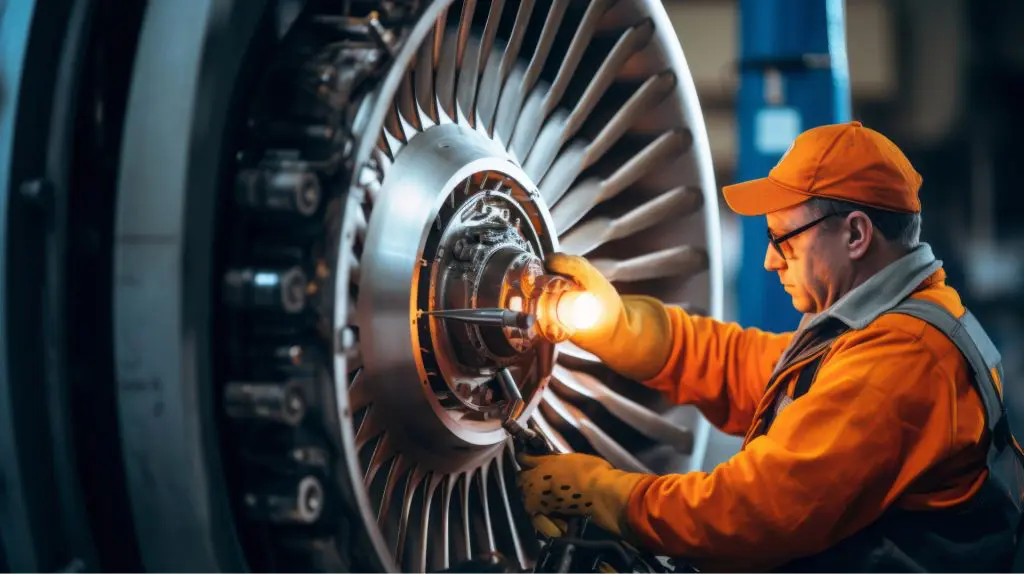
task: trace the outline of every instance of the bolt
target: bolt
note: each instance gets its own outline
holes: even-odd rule
[[[297,268],[292,268],[282,279],[282,307],[287,311],[293,313],[301,311],[305,304],[305,299],[307,282],[306,277],[302,270]]]
[[[280,524],[312,524],[318,520],[323,509],[324,491],[321,482],[315,477],[310,475],[297,480],[293,478],[280,478],[263,485],[254,492],[247,494],[244,500],[254,518],[261,519]]]
[[[376,182],[378,177],[376,171],[372,168],[368,167],[364,167],[360,172],[359,177],[359,184],[364,186],[372,182]]]
[[[288,404],[289,411],[292,413],[300,413],[304,406],[304,402],[301,395],[296,392],[289,397]]]
[[[328,460],[328,456],[322,449],[315,447],[298,447],[292,450],[292,458],[298,463],[306,465],[322,467],[326,466]]]
[[[318,177],[312,172],[290,168],[277,170],[243,169],[236,175],[235,186],[236,202],[251,209],[297,214],[303,216],[313,215],[320,205],[322,192]]]
[[[337,329],[336,344],[340,353],[347,353],[355,347],[357,339],[354,329],[350,326],[345,326]]]
[[[453,256],[461,260],[466,260],[470,258],[471,252],[471,245],[467,242],[465,238],[459,238],[456,242],[453,248]]]
[[[305,414],[306,408],[300,385],[296,380],[287,383],[269,382],[238,382],[232,381],[226,387],[224,393],[225,408],[229,417],[236,420],[252,420],[278,423],[293,426],[299,425]]]
[[[225,290],[224,295],[226,301],[231,307],[247,309],[272,309],[291,314],[301,312],[305,307],[306,276],[300,268],[296,267],[287,270],[271,269],[233,269],[228,271],[223,278]]]

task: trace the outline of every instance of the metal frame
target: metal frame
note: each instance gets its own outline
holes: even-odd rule
[[[187,3],[153,0],[147,4],[134,65],[121,145],[113,254],[113,326],[119,430],[104,426],[104,437],[121,448],[133,521],[125,543],[135,549],[135,535],[147,570],[246,570],[221,460],[211,338],[213,318],[215,217],[226,174],[227,144],[238,77],[257,43],[270,47],[280,38],[266,0],[199,0]],[[67,372],[81,356],[61,347],[79,336],[78,325],[65,325],[61,306],[72,300],[65,290],[64,273],[82,267],[68,265],[68,220],[61,169],[73,164],[68,145],[79,97],[77,73],[87,68],[73,58],[89,38],[79,28],[94,0],[63,0],[76,9],[43,14],[32,1],[6,10],[4,29],[24,30],[4,51],[3,80],[13,79],[19,95],[4,99],[2,158],[12,169],[3,189],[0,216],[5,224],[0,243],[2,330],[0,411],[10,431],[0,438],[0,450],[5,456],[4,495],[12,495],[0,512],[0,535],[7,543],[1,555],[15,569],[97,569],[88,538],[89,516],[85,516],[78,481],[95,492],[101,476],[120,475],[120,460],[105,474],[96,469],[103,462],[75,465],[74,451],[97,442],[72,436],[71,425],[80,428],[102,415],[68,411]],[[645,161],[660,161],[685,148],[685,158],[670,162],[686,185],[665,192],[679,208],[683,199],[715,190],[703,121],[681,51],[661,6],[619,1],[613,14],[587,10],[584,39],[600,27],[636,21],[619,39],[602,81],[614,82],[615,68],[649,42],[653,18],[659,39],[638,59],[676,71],[676,80],[656,70],[652,91],[675,96],[665,121],[675,126],[646,147]],[[545,78],[519,95],[521,100],[504,120],[523,124],[510,144],[514,154],[536,149],[523,168],[538,178],[551,171],[554,203],[585,170],[584,148],[599,157],[618,135],[599,144],[559,140],[567,110],[554,110],[572,72],[559,79]],[[711,254],[707,273],[689,295],[710,303],[710,314],[721,313],[716,202],[704,201],[686,214],[704,213],[672,228],[671,239],[706,244]],[[397,60],[409,61],[449,1],[430,2],[404,44],[390,45]],[[611,411],[657,435],[672,430],[655,428],[627,398],[601,393]],[[387,557],[378,535],[358,526],[351,531],[353,553]],[[395,66],[369,99],[391,103],[407,70]],[[359,111],[356,133],[377,133],[385,120],[386,105]],[[472,101],[477,76],[462,73],[448,105]],[[361,136],[350,175],[358,178],[376,141]],[[471,477],[482,486],[474,493],[486,495],[488,472],[504,473],[510,460],[503,457]],[[602,260],[625,281],[656,278],[637,276],[613,254]],[[590,41],[580,41],[563,65],[572,71]],[[567,202],[560,220],[566,228],[582,215]],[[39,163],[48,144],[45,173],[14,172]],[[454,60],[447,58],[439,75],[455,82]],[[115,484],[102,486],[101,500],[123,495]],[[88,281],[90,293],[107,285],[108,273]],[[343,418],[350,415],[343,389],[337,401]],[[351,420],[341,430],[346,447],[352,442]],[[49,132],[39,129],[38,117],[52,118]],[[556,166],[549,164],[562,145],[569,144]],[[680,250],[661,258],[679,265]],[[628,175],[640,179],[644,171],[634,166]],[[39,442],[46,452],[25,454]],[[40,372],[45,384],[27,385]],[[334,358],[344,366],[345,348]],[[577,120],[590,113],[580,104]],[[593,200],[584,189],[576,200]],[[48,65],[62,53],[62,66]],[[41,522],[58,516],[60,526]],[[6,18],[23,18],[13,28]],[[699,450],[689,461],[699,465]]]
[[[115,346],[122,439],[128,483],[144,565],[148,570],[243,571],[247,566],[237,540],[221,466],[214,416],[210,330],[214,212],[221,180],[224,138],[237,75],[259,29],[269,34],[265,20],[267,3],[261,0],[158,0],[150,2],[144,19],[126,117],[121,164],[115,244]]]
[[[64,276],[69,161],[78,92],[80,60],[88,37],[90,2],[66,0],[42,7],[32,1],[10,3],[2,13],[0,48],[0,170],[0,274],[0,342],[0,458],[4,465],[0,491],[0,568],[22,571],[96,567],[96,557],[87,522],[69,416],[69,385],[66,342],[61,313],[68,285]]]

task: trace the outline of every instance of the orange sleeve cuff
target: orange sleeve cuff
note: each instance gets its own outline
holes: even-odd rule
[[[653,538],[653,534],[650,530],[646,514],[644,499],[648,490],[658,477],[654,475],[650,475],[638,482],[631,491],[625,511],[626,517],[626,530],[623,534],[627,541],[635,545],[650,549],[652,549],[650,543]]]

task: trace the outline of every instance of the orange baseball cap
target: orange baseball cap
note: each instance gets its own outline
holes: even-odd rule
[[[922,179],[899,148],[885,136],[854,121],[849,123],[820,126],[806,131],[799,135],[779,162],[766,177],[724,187],[723,192],[728,206],[740,215],[761,215],[794,206],[815,197],[830,198],[897,212],[920,213],[921,206],[918,194]]]

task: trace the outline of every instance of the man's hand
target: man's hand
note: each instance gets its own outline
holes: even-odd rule
[[[577,330],[569,340],[573,343],[598,357],[616,372],[638,381],[648,380],[658,374],[668,362],[673,344],[670,318],[663,304],[651,297],[639,296],[620,297],[614,286],[592,265],[585,258],[558,253],[547,255],[545,266],[548,272],[569,277],[597,298],[600,304],[601,312],[595,324],[589,328]]]
[[[598,526],[618,537],[625,537],[626,525],[626,511],[631,491],[649,475],[621,471],[613,468],[608,462],[598,457],[582,454],[558,454],[538,456],[520,455],[518,459],[524,470],[520,472],[517,482],[524,495],[525,508],[534,518],[534,525],[543,533],[549,536],[557,536],[565,533],[564,522],[560,527],[553,517],[589,515]]]
[[[545,258],[545,269],[553,275],[568,277],[594,296],[600,304],[601,312],[590,328],[577,330],[570,339],[575,344],[597,355],[591,348],[603,341],[614,329],[619,316],[623,313],[623,302],[614,286],[594,267],[585,258],[561,253],[552,253]]]

